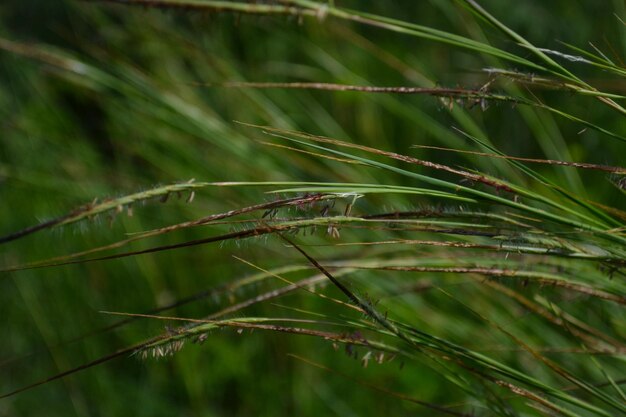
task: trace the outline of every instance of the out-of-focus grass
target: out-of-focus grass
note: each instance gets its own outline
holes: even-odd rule
[[[446,86],[478,89],[490,80],[483,67],[528,70],[486,55],[329,16],[307,19],[146,8],[90,2],[50,2],[29,0],[1,4],[0,109],[3,117],[0,147],[0,234],[10,233],[99,198],[120,196],[174,182],[281,181],[352,183],[418,187],[422,185],[396,171],[369,168],[259,144],[269,138],[258,131],[235,124],[235,120],[322,135],[454,166],[459,165],[510,181],[531,192],[573,206],[501,159],[409,148],[413,145],[431,145],[470,150],[481,150],[452,126],[510,155],[624,165],[624,142],[536,107],[493,102],[449,106],[449,101],[426,96],[282,89],[221,88],[204,84],[241,81],[322,82],[368,85]],[[451,410],[479,415],[531,415],[527,402],[476,377],[450,381],[456,373],[434,367],[425,355],[362,367],[368,348],[358,348],[358,361],[327,340],[257,331],[215,330],[203,345],[189,345],[173,357],[156,361],[124,357],[0,401],[0,414],[13,415],[198,415],[301,414],[378,415],[384,413],[426,412],[419,406],[375,391],[287,356],[293,352],[361,381],[428,402],[455,405]],[[469,310],[474,309],[522,338],[529,346],[557,349],[544,353],[588,383],[607,383],[606,372],[616,379],[625,372],[620,356],[559,352],[593,342],[623,350],[625,320],[622,306],[552,285],[484,280],[470,274],[427,271],[419,275],[382,270],[388,260],[410,267],[521,267],[569,276],[623,297],[623,275],[601,271],[587,262],[498,253],[482,258],[473,252],[443,251],[405,244],[370,246],[316,246],[308,250],[327,263],[351,260],[369,268],[347,275],[363,297],[381,301],[378,308],[426,332],[488,355],[556,388],[568,388],[571,383],[553,373],[494,326]],[[105,333],[97,332],[117,319],[98,311],[144,312],[260,272],[230,256],[235,255],[266,269],[294,265],[294,271],[279,272],[294,281],[316,273],[278,238],[257,238],[85,264],[0,273],[0,290],[2,393],[7,392],[161,333],[164,324],[146,318]],[[157,198],[123,207],[78,223],[41,232],[2,246],[2,265],[8,267],[102,246],[145,231],[274,199],[263,187],[209,187],[197,189],[191,203],[189,191],[162,202]],[[589,41],[622,68],[626,43],[622,2],[527,2],[516,5],[487,0],[482,5],[519,34],[540,47],[571,53],[558,40],[595,52]],[[401,4],[344,2],[339,5],[424,25],[486,42],[529,60],[534,56],[454,2],[444,0]],[[503,78],[493,84],[504,93],[536,100],[581,118],[618,135],[626,136],[624,116],[591,97],[517,84]],[[532,164],[534,170],[580,198],[624,210],[623,196],[606,173]],[[442,222],[465,222],[455,216],[468,206],[438,197],[372,193],[356,202],[355,212],[369,214],[407,210],[442,210]],[[314,318],[310,311],[347,319],[343,308],[300,291],[285,297],[253,306],[234,315]],[[164,313],[169,316],[202,317],[285,284],[273,276],[231,291],[224,290]],[[127,250],[138,250],[243,230],[241,223],[211,227],[201,226],[131,243]],[[585,64],[557,61],[600,90],[624,95],[624,79]],[[312,245],[386,240],[386,232],[342,228],[339,241],[323,226],[305,241]],[[439,177],[463,187],[482,189],[446,172]],[[318,216],[325,208],[320,203],[295,215]],[[350,197],[329,210],[329,215],[341,215]],[[413,239],[413,233],[400,231],[393,238]],[[490,220],[474,220],[477,226],[491,227]],[[383,160],[391,166],[407,168],[396,160]],[[459,386],[472,386],[473,399]],[[492,206],[485,202],[474,210],[486,211]],[[588,401],[585,393],[564,390]],[[282,210],[268,217],[294,215]],[[340,298],[342,293],[329,289],[329,295]],[[439,240],[437,233],[419,238]],[[577,207],[585,215],[604,221]]]

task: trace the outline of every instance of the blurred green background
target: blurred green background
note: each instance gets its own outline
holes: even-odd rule
[[[445,163],[466,165],[497,176],[509,172],[502,161],[410,148],[414,144],[474,149],[452,126],[486,138],[510,155],[623,165],[625,146],[583,126],[528,107],[491,103],[486,111],[477,106],[455,106],[451,111],[438,98],[294,90],[261,90],[206,87],[201,84],[234,81],[297,81],[478,88],[490,80],[482,68],[504,65],[484,56],[440,44],[330,18],[320,20],[146,8],[85,1],[5,0],[0,5],[0,38],[45,45],[83,64],[72,74],[43,61],[0,50],[0,231],[3,235],[66,212],[97,197],[117,196],[177,181],[347,181],[410,185],[402,177],[268,147],[253,140],[264,137],[257,131],[234,124],[234,120],[305,131]],[[204,345],[189,345],[171,358],[144,361],[126,356],[1,401],[0,415],[93,416],[364,415],[435,413],[375,391],[287,356],[292,352],[370,383],[436,403],[464,402],[468,399],[423,360],[363,365],[323,340],[261,332],[239,334],[226,330],[214,333]],[[273,238],[205,246],[111,261],[0,274],[0,391],[4,393],[89,361],[163,331],[163,323],[143,319],[107,333],[88,335],[117,320],[98,311],[144,312],[257,272],[230,256],[235,254],[266,268],[303,261]],[[1,247],[2,265],[13,265],[94,247],[123,238],[125,233],[151,229],[271,199],[260,188],[199,190],[193,203],[178,198],[136,206],[132,217],[100,218],[30,236]],[[624,17],[624,1],[569,0],[508,2],[484,0],[482,6],[538,46],[565,51],[560,41],[588,49],[590,42],[621,63],[626,51],[626,30],[615,14]],[[451,0],[380,2],[336,0],[338,4],[489,41],[505,49],[529,55]],[[381,303],[399,303],[401,311],[424,329],[467,345],[499,347],[504,337],[473,318],[458,304],[440,292],[427,292],[398,301],[382,298]],[[489,291],[461,277],[431,278],[509,324],[534,331],[558,345],[566,337],[509,300],[492,301]],[[604,174],[540,166],[536,169],[581,196],[624,209],[623,197]],[[596,101],[561,92],[533,89],[533,96],[625,136],[625,120]],[[167,312],[171,316],[200,317],[280,285],[269,279],[231,294],[207,297]],[[386,196],[367,199],[358,206],[362,211],[437,205],[428,199]],[[569,63],[577,75],[602,89],[626,93],[624,81],[580,64]],[[376,297],[391,283],[406,285],[408,279],[371,273],[354,278]],[[133,249],[178,242],[217,233],[198,227],[135,245]],[[274,302],[332,313],[334,308],[302,292]],[[270,302],[253,306],[241,315],[295,315]],[[528,365],[528,355],[504,351],[498,354],[510,364]],[[570,300],[572,311],[593,311],[593,300]],[[578,370],[592,380],[600,375],[596,367],[582,365]],[[324,243],[331,239],[321,232],[310,238],[311,243]],[[588,320],[602,327],[607,309]],[[318,248],[315,255],[334,257],[333,249]],[[342,257],[358,256],[356,249],[345,249]],[[503,80],[499,88],[520,88]],[[512,172],[514,180],[529,181]],[[312,271],[290,275],[303,278]],[[345,238],[358,241],[357,232]],[[611,367],[624,367],[607,359]]]

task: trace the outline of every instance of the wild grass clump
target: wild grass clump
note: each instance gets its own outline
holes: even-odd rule
[[[112,198],[98,199],[33,226],[5,228],[2,273],[21,296],[44,341],[30,335],[2,364],[9,372],[49,351],[55,365],[43,378],[36,368],[0,386],[9,411],[32,411],[18,399],[54,388],[62,378],[76,414],[92,407],[83,394],[94,389],[89,375],[123,361],[124,385],[134,393],[145,380],[150,394],[172,390],[190,400],[175,409],[206,412],[205,396],[234,395],[211,413],[319,413],[329,408],[339,414],[423,411],[441,416],[517,415],[626,416],[623,356],[626,352],[626,213],[624,206],[624,98],[619,89],[593,82],[606,75],[619,87],[626,73],[623,65],[596,47],[537,45],[477,1],[435,2],[431,5],[389,6],[390,14],[435,8],[452,17],[464,31],[443,30],[376,12],[343,7],[337,3],[296,0],[257,2],[180,0],[111,0],[70,7],[87,21],[98,23],[105,39],[128,36],[152,46],[129,57],[82,38],[77,48],[0,39],[0,48],[24,59],[12,63],[48,69],[50,77],[32,79],[65,91],[45,91],[46,104],[79,97],[98,109],[98,123],[106,123],[107,135],[84,133],[90,145],[69,144],[71,153],[51,151],[55,168],[33,159],[24,175],[13,170],[15,162],[7,161],[12,196],[17,200],[18,180],[43,189],[46,202],[68,186],[62,175],[38,183],[46,169],[58,170],[85,184],[73,197],[94,196],[97,187],[117,189],[116,181],[172,183]],[[485,65],[473,68],[481,82],[467,86],[465,67],[455,87],[440,86],[428,72],[442,69],[415,54],[410,65],[400,55],[408,41],[452,50],[456,58]],[[243,48],[262,45],[285,61],[271,62],[280,81],[245,75],[247,56],[228,55],[241,40]],[[17,113],[13,135],[35,134],[58,124],[25,107]],[[247,15],[236,26],[194,40],[194,18],[210,13],[219,31],[228,11]],[[67,301],[68,308],[49,316],[34,303],[46,277],[51,298]],[[383,85],[367,79],[368,67],[349,61],[354,48],[368,64],[406,82]],[[272,43],[267,43],[245,31],[283,18]],[[60,239],[49,231],[89,224],[85,232]],[[140,359],[149,376],[131,376],[129,355]],[[340,41],[349,42],[336,57],[328,52]],[[287,407],[273,404],[276,396],[293,398]],[[70,110],[60,105],[60,120],[71,120]],[[76,388],[72,378],[85,378],[88,388]],[[18,155],[25,150],[15,143],[6,155]],[[116,27],[116,19],[146,25]],[[93,170],[79,158],[83,155],[99,164]],[[107,218],[109,227],[93,224],[98,216]],[[86,322],[63,330],[70,319]],[[210,65],[202,56],[215,47]],[[76,119],[69,130],[85,129]],[[206,386],[223,386],[208,395]]]

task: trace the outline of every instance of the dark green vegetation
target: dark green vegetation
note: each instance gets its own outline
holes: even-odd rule
[[[0,3],[0,218],[0,396],[71,370],[70,375],[0,399],[0,415],[95,416],[331,415],[626,416],[626,292],[625,117],[626,7],[622,1],[543,1],[449,0],[316,3],[302,0],[254,2],[175,0],[95,2],[12,0]]]

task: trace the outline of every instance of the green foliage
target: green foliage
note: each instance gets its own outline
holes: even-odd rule
[[[477,416],[626,416],[625,372],[626,324],[625,97],[626,14],[622,2],[524,2],[513,9],[507,1],[433,0],[429,2],[134,0],[40,2],[31,0],[0,4],[0,109],[4,118],[0,153],[1,215],[0,311],[2,315],[0,415],[380,415],[386,413]]]

